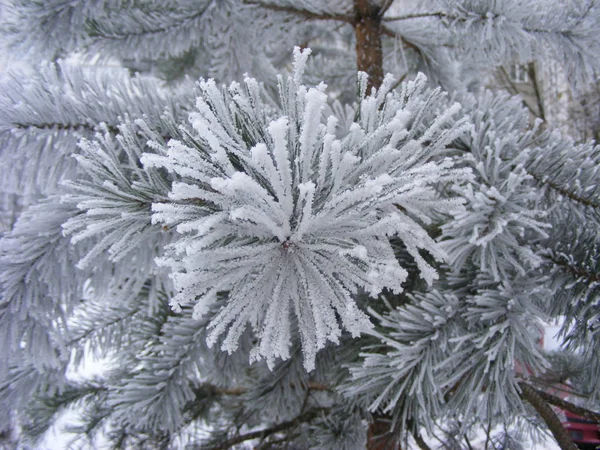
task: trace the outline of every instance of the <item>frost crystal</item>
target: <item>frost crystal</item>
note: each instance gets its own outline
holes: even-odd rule
[[[474,126],[467,138],[467,145],[472,152],[464,158],[465,163],[472,166],[475,176],[471,183],[457,188],[457,193],[467,201],[465,210],[456,213],[453,220],[442,226],[441,246],[447,251],[452,268],[458,272],[470,261],[474,263],[480,272],[490,274],[496,282],[512,273],[524,276],[528,270],[539,266],[543,261],[531,244],[537,240],[547,238],[549,225],[545,220],[547,212],[537,206],[541,193],[531,188],[532,178],[525,169],[523,163],[529,156],[528,144],[535,131],[525,133],[513,128],[515,124],[491,121],[492,126],[473,117]],[[499,116],[501,111],[480,108],[488,114]]]
[[[388,93],[392,80],[387,78],[379,92],[361,98],[356,121],[343,139],[336,137],[336,117],[323,118],[327,100],[324,84],[311,89],[299,83],[308,53],[295,49],[295,75],[278,84],[283,111],[275,111],[260,99],[259,85],[253,78],[220,91],[212,80],[201,82],[196,111],[189,116],[192,129],[186,142],[171,140],[163,155],[145,154],[142,160],[145,165],[163,167],[180,177],[169,194],[171,202],[153,204],[153,220],[173,227],[182,235],[170,248],[170,254],[157,262],[170,267],[178,293],[170,302],[175,310],[195,302],[194,316],[201,317],[218,298],[226,301],[211,322],[208,344],[212,346],[227,330],[221,349],[235,352],[240,336],[249,322],[258,338],[250,360],[265,359],[271,367],[275,358],[289,358],[293,328],[299,331],[307,371],[314,368],[316,353],[329,341],[338,342],[343,327],[355,337],[372,326],[366,314],[358,308],[352,296],[363,289],[375,298],[384,288],[399,293],[407,274],[397,261],[387,237],[400,238],[419,265],[423,277],[430,283],[437,275],[418,252],[423,248],[440,260],[445,256],[418,221],[427,223],[432,213],[456,208],[459,201],[437,200],[436,187],[441,183],[452,183],[464,177],[466,172],[452,168],[451,160],[439,158],[439,152],[466,127],[465,121],[452,119],[458,109],[455,105],[440,114],[433,106],[443,100],[440,92],[424,93],[425,77],[403,86],[402,94]],[[360,74],[360,87],[365,91],[366,79]]]

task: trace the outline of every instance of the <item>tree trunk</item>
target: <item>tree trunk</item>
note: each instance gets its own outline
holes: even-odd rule
[[[372,87],[379,88],[383,80],[382,28],[380,7],[372,3],[371,0],[354,0],[354,6],[355,20],[354,25],[356,37],[356,43],[357,65],[358,70],[367,73],[369,77],[368,88]]]

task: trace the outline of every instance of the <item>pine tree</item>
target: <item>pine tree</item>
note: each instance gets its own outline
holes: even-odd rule
[[[78,447],[228,449],[250,444],[256,448],[373,449],[396,448],[470,448],[474,433],[485,433],[487,448],[522,448],[522,443],[550,433],[562,449],[576,448],[555,414],[559,407],[598,422],[600,394],[600,148],[593,142],[578,142],[552,129],[552,123],[532,120],[522,101],[485,84],[498,65],[555,63],[564,70],[575,97],[595,83],[600,64],[600,7],[592,0],[424,0],[416,3],[397,0],[3,0],[1,30],[6,49],[32,69],[5,74],[0,81],[0,141],[2,232],[0,243],[0,435],[8,446],[34,447],[67,410],[78,416],[67,428]],[[561,318],[562,353],[547,356],[538,343],[544,322]],[[76,375],[83,361],[103,360],[104,370],[95,378]],[[567,389],[575,402],[557,396],[556,389]]]

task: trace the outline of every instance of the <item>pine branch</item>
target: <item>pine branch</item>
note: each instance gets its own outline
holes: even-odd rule
[[[428,445],[423,439],[420,433],[416,430],[412,432],[413,437],[418,446],[421,450],[431,450],[431,449]]]
[[[332,20],[341,21],[352,24],[355,22],[355,18],[351,16],[342,14],[321,13],[317,13],[301,8],[294,6],[283,6],[267,3],[260,0],[243,0],[243,4],[259,6],[272,11],[286,13],[300,16],[308,20]]]
[[[562,425],[559,419],[545,400],[540,396],[535,388],[521,381],[519,385],[521,389],[521,397],[530,404],[544,421],[550,430],[562,450],[577,450],[577,448]]]
[[[271,435],[291,429],[296,427],[303,423],[310,422],[316,418],[321,414],[327,414],[332,409],[327,407],[322,408],[316,408],[308,411],[298,416],[292,420],[284,422],[269,428],[244,434],[238,435],[216,446],[212,447],[207,450],[226,450],[236,445],[250,440],[257,439],[263,440]]]
[[[468,438],[469,437],[465,435],[464,437],[465,443],[466,443],[469,450],[474,450],[470,441]]]
[[[238,396],[246,394],[249,389],[242,387],[223,388],[207,383],[201,384],[201,389],[207,390],[217,395]],[[314,391],[331,391],[330,387],[320,383],[313,382],[309,382],[306,390],[307,392]],[[297,386],[293,383],[289,383],[291,388],[295,388]]]
[[[39,123],[21,123],[17,122],[12,124],[14,128],[21,129],[29,129],[52,130],[78,131],[83,130],[91,132],[97,131],[97,128],[89,124],[85,123],[62,123],[58,122],[52,123],[47,122]],[[107,129],[114,134],[118,133],[118,129],[112,126]]]
[[[129,319],[136,315],[140,311],[136,310],[132,310],[129,314],[119,316],[109,322],[103,323],[101,329],[95,328],[90,328],[80,335],[72,339],[65,344],[69,347],[71,347],[80,342],[85,340],[89,337],[104,330],[105,328],[113,326],[119,323],[125,322]]]
[[[539,114],[539,118],[546,121],[546,117],[541,90],[541,86],[538,82],[537,72],[534,63],[528,63],[528,75],[531,81],[534,91],[537,105]]]
[[[540,386],[541,385],[545,386],[555,392],[561,392],[567,395],[572,396],[576,396],[582,398],[588,398],[591,393],[585,393],[576,391],[576,388],[564,380],[559,377],[558,379],[544,378],[530,376],[528,380],[534,381],[536,385]]]
[[[382,23],[381,29],[382,35],[395,39],[399,39],[402,44],[405,48],[409,48],[416,51],[422,58],[426,58],[421,49],[417,45],[410,42],[404,37],[398,34],[394,31],[390,29],[383,24]]]
[[[546,258],[551,261],[556,265],[564,269],[569,273],[576,279],[586,279],[589,284],[596,283],[600,282],[600,273],[593,273],[586,270],[580,267],[575,266],[570,264],[566,261],[552,256],[546,255]]]
[[[190,24],[194,21],[202,17],[208,10],[212,2],[209,1],[204,8],[194,13],[187,17],[181,18],[171,25],[137,32],[129,32],[121,34],[102,34],[100,29],[94,30],[98,33],[93,37],[97,38],[92,42],[96,42],[101,39],[109,39],[120,40],[139,37],[171,32],[171,31],[182,28]]]
[[[418,13],[401,16],[383,17],[382,20],[389,22],[396,21],[409,20],[423,18],[443,18],[448,16],[442,12],[426,12],[424,13]]]
[[[382,20],[387,22],[407,20],[423,18],[435,18],[442,21],[446,20],[462,22],[466,22],[472,20],[472,18],[467,19],[458,15],[446,12],[427,12],[423,13],[408,14],[404,16],[386,17],[382,18]],[[559,30],[551,30],[538,27],[523,27],[523,31],[530,33],[558,33],[562,35],[567,35],[575,29],[585,18],[589,13],[592,8],[591,5],[587,10],[577,21],[572,27]],[[480,20],[484,21],[489,20],[487,16],[481,15]]]
[[[588,409],[576,405],[572,403],[550,394],[546,392],[532,387],[539,396],[545,401],[550,404],[558,407],[562,409],[600,424],[600,413],[595,412]]]
[[[533,172],[528,170],[527,173],[532,176],[534,180],[541,184],[549,187],[557,192],[561,195],[568,198],[574,202],[581,204],[587,207],[591,207],[596,209],[600,209],[600,203],[595,202],[581,197],[551,181],[547,180],[544,180]]]
[[[594,7],[596,3],[596,0],[591,0],[587,6],[586,10],[579,18],[576,22],[571,28],[571,30],[575,29],[578,26],[583,22],[590,13]]]
[[[87,382],[70,384],[63,386],[61,392],[52,396],[43,395],[38,397],[28,405],[28,417],[23,426],[23,430],[28,437],[38,438],[44,434],[52,425],[57,417],[58,413],[74,407],[75,405],[84,403],[107,394],[108,388],[94,381],[85,381]]]

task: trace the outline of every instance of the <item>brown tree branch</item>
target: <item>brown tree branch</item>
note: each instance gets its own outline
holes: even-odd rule
[[[549,388],[554,392],[561,392],[567,395],[571,396],[575,396],[583,398],[586,398],[590,395],[578,392],[577,392],[573,386],[569,385],[567,381],[560,379],[546,379],[538,377],[534,377],[530,376],[529,379],[535,382],[536,385],[544,385]]]
[[[260,0],[242,0],[245,4],[258,6],[272,11],[286,13],[294,15],[297,15],[309,20],[331,20],[342,21],[348,23],[354,23],[354,17],[347,15],[341,14],[317,13],[294,6],[284,6],[276,5]]]
[[[222,395],[237,396],[242,395],[248,392],[247,388],[242,387],[222,388],[207,383],[202,385],[205,389],[209,389],[213,392],[218,395]],[[330,387],[321,383],[309,382],[307,385],[307,391],[328,391],[332,389]],[[294,388],[295,384],[290,382],[290,387]]]
[[[539,116],[542,120],[546,121],[546,117],[541,88],[538,81],[537,73],[534,62],[528,64],[528,74],[532,84],[534,91],[536,99],[537,107],[539,112]]]
[[[401,16],[383,17],[383,21],[391,22],[392,21],[398,21],[415,19],[422,18],[443,18],[448,16],[441,12],[433,12],[431,13],[418,13]]]
[[[83,130],[88,132],[92,132],[97,131],[96,127],[86,123],[61,123],[57,122],[29,123],[16,122],[12,124],[14,128],[19,129],[28,129],[51,130],[79,131]],[[116,127],[108,127],[109,131],[116,134],[118,131]]]
[[[312,421],[322,413],[327,414],[330,410],[330,408],[315,408],[304,413],[289,421],[283,422],[272,427],[261,430],[235,436],[222,443],[207,450],[226,450],[234,446],[243,442],[255,439],[265,439],[271,435],[294,428],[303,423]]]
[[[420,48],[416,45],[408,41],[384,25],[382,23],[382,35],[395,39],[400,39],[401,43],[405,48],[409,48],[414,50],[417,52],[424,58],[423,54]]]
[[[577,448],[570,438],[567,432],[557,416],[549,405],[537,392],[535,388],[521,381],[518,386],[521,388],[521,397],[529,403],[536,411],[546,424],[557,442],[561,450],[577,450]]]
[[[421,450],[431,450],[431,449],[428,445],[423,439],[421,435],[418,431],[417,432],[416,430],[412,432],[413,437],[416,443]]]
[[[585,418],[591,421],[598,422],[596,423],[600,424],[600,414],[585,408],[581,407],[541,390],[532,387],[541,398],[548,403],[570,412],[574,414]]]
[[[392,419],[383,414],[375,413],[372,416],[372,422],[368,425],[366,450],[401,450],[398,437],[395,431],[392,427]]]
[[[586,279],[590,283],[596,283],[600,282],[600,273],[593,273],[588,271],[584,269],[570,264],[566,261],[559,259],[555,257],[546,255],[545,257],[556,265],[566,270],[572,276],[577,279],[582,278]]]
[[[595,202],[578,196],[555,183],[548,181],[544,180],[536,174],[530,171],[526,172],[533,177],[538,183],[543,184],[548,186],[562,195],[577,203],[590,207],[595,208],[600,208],[600,204]]]
[[[441,12],[429,12],[409,14],[402,16],[395,16],[382,18],[382,20],[386,22],[408,20],[421,18],[425,18],[448,19],[453,21],[466,22],[466,18],[440,11]],[[574,30],[585,18],[589,13],[592,8],[590,7],[578,20],[574,25],[569,28],[557,30],[523,27],[524,31],[534,34],[539,33],[557,33],[566,36],[572,35]],[[481,21],[486,21],[488,20],[487,16],[480,16]]]

